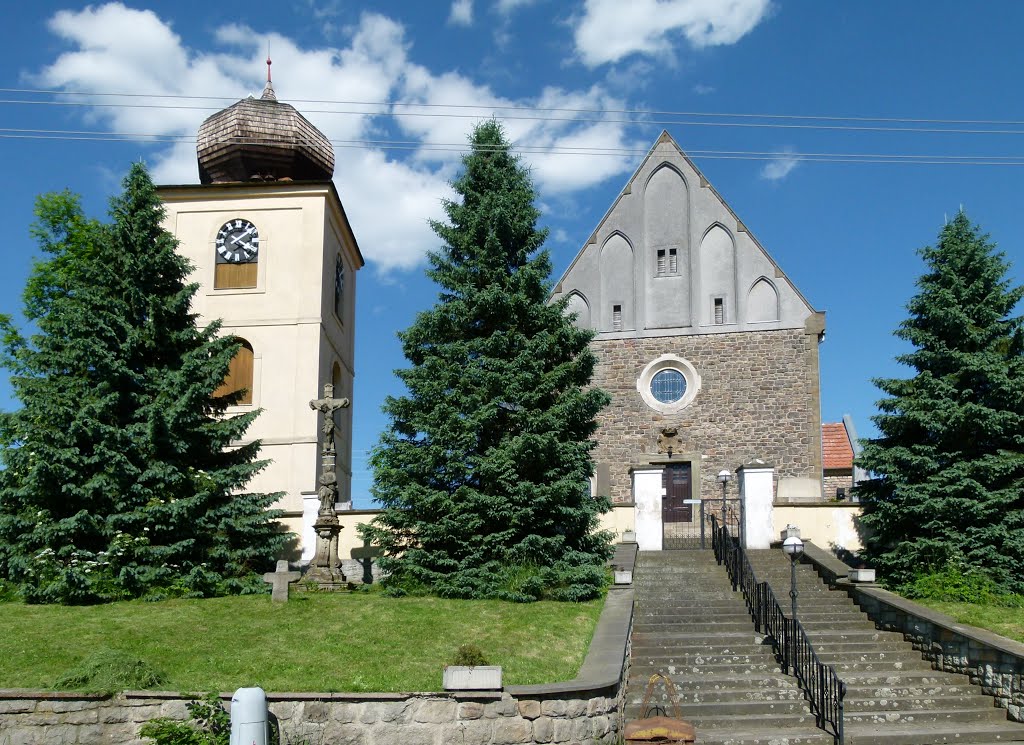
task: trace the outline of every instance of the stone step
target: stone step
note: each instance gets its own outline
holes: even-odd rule
[[[688,703],[680,702],[681,718],[696,724],[695,720],[702,719],[726,720],[731,717],[752,717],[759,716],[774,719],[780,716],[805,717],[809,715],[807,703],[802,699],[747,701],[735,701]],[[625,709],[627,719],[645,715],[641,710],[642,696],[638,698],[627,698]],[[665,716],[673,716],[672,706],[664,706],[659,702]]]
[[[816,649],[818,659],[825,664],[850,664],[864,662],[905,662],[924,663],[919,653],[911,649],[866,651],[854,652],[825,652]]]
[[[681,696],[686,692],[696,693],[718,691],[777,690],[792,690],[802,694],[793,679],[778,672],[755,673],[733,677],[720,676],[713,679],[703,675],[674,674],[669,675]],[[630,693],[635,690],[644,691],[653,672],[668,672],[663,670],[658,670],[645,674],[631,668],[626,688]],[[664,690],[658,685],[654,691]]]
[[[769,649],[767,653],[759,650],[753,653],[711,653],[697,650],[686,652],[677,648],[667,649],[640,649],[633,652],[634,664],[659,660],[664,660],[666,665],[684,668],[739,666],[746,666],[768,664],[778,668],[780,667]]]
[[[732,637],[721,639],[716,636],[707,637],[707,641],[699,645],[693,642],[694,637],[683,634],[649,634],[635,631],[632,638],[632,647],[633,651],[645,650],[652,651],[660,649],[673,648],[688,652],[697,651],[704,651],[710,653],[736,653],[751,654],[760,653],[766,650],[770,652],[772,648],[770,644],[761,642],[752,634],[740,637]]]
[[[879,724],[914,723],[918,724],[929,723],[937,723],[958,724],[970,722],[988,722],[1001,723],[1006,721],[1006,711],[993,708],[964,707],[950,708],[933,708],[927,709],[909,710],[857,711],[846,710],[844,714],[844,726],[854,726],[860,724]]]
[[[804,693],[797,687],[786,688],[778,686],[774,687],[742,688],[737,686],[731,688],[721,687],[716,689],[700,690],[688,686],[684,687],[680,686],[677,690],[679,704],[693,704],[747,701],[804,701]],[[670,709],[671,701],[667,693],[661,687],[652,693],[651,700]],[[630,704],[640,704],[645,694],[642,687],[626,696],[626,702]]]
[[[706,733],[716,730],[746,732],[773,732],[781,736],[787,728],[799,729],[809,732],[816,729],[815,717],[808,711],[802,714],[786,713],[773,714],[767,717],[763,714],[737,715],[738,714],[708,715],[698,712],[691,714],[684,713],[684,719],[695,726],[697,733],[697,742],[702,744]],[[630,710],[627,706],[624,717],[628,720],[640,715],[637,710]]]
[[[933,723],[906,723],[895,725],[890,723],[856,724],[845,725],[845,745],[944,745],[948,743],[1000,743],[1024,741],[1024,726],[1008,722],[961,722],[952,727],[947,724]]]
[[[661,632],[668,633],[672,632],[687,633],[734,633],[745,632],[753,633],[753,623],[749,619],[745,621],[737,621],[727,620],[719,623],[708,619],[696,621],[653,622],[641,620],[634,623],[634,628],[646,632],[657,633]]]
[[[970,692],[962,691],[956,694],[941,696],[913,697],[900,697],[890,698],[875,696],[856,697],[848,691],[844,701],[846,713],[865,712],[885,713],[893,711],[915,711],[925,709],[953,710],[958,709],[979,709],[989,712],[1001,712],[1005,719],[1005,711],[995,707],[992,698]]]
[[[812,643],[816,652],[820,655],[824,653],[842,653],[855,654],[861,652],[884,651],[900,651],[908,648],[905,642],[896,639],[876,640],[856,640],[822,641],[811,636]]]
[[[931,671],[930,665],[919,660],[879,660],[857,661],[833,661],[826,663],[834,667],[839,677],[845,681],[849,674],[865,672],[876,672],[895,673],[914,670]]]
[[[833,745],[833,737],[816,728],[801,726],[801,727],[778,730],[770,727],[748,732],[733,730],[708,730],[697,733],[697,742],[701,745]]]
[[[674,680],[691,680],[705,676],[709,685],[711,684],[733,687],[732,681],[743,682],[744,678],[752,676],[761,676],[782,675],[780,668],[777,664],[723,665],[714,666],[680,665],[662,660],[638,662],[635,666],[635,673],[645,680],[655,673],[669,674]],[[725,681],[730,683],[726,686]]]

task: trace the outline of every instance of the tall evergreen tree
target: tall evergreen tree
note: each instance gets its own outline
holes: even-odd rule
[[[199,329],[189,306],[198,286],[186,283],[190,266],[175,250],[177,241],[160,226],[164,211],[144,166],[134,165],[125,179],[123,193],[112,201],[110,225],[85,218],[74,196],[64,193],[39,198],[35,234],[48,258],[37,264],[25,292],[25,316],[37,329],[27,339],[5,318],[5,362],[20,409],[0,415],[0,441],[5,469],[0,472],[0,572],[32,602],[87,602],[159,594],[205,595],[261,589],[257,576],[283,548],[285,537],[274,528],[273,495],[238,493],[265,464],[258,460],[258,442],[235,448],[257,412],[227,417],[226,409],[240,394],[214,397],[238,344],[218,334],[217,323]]]
[[[1009,266],[1003,255],[961,212],[940,231],[938,245],[920,250],[928,271],[916,282],[920,292],[909,302],[910,316],[895,333],[915,348],[896,359],[916,371],[910,379],[881,379],[874,381],[887,396],[878,403],[881,413],[874,418],[881,436],[866,443],[858,463],[877,476],[859,486],[867,530],[866,553],[892,584],[902,585],[923,573],[953,568],[981,570],[1006,589],[1024,593],[1024,334],[1021,317],[1013,315],[1024,289],[1012,286],[1007,277]]]
[[[437,305],[421,314],[400,337],[410,368],[397,371],[409,395],[387,398],[384,407],[392,422],[370,459],[376,475],[373,493],[385,509],[366,533],[384,548],[390,586],[397,591],[420,586],[447,597],[495,597],[523,601],[546,597],[575,600],[595,596],[604,582],[602,563],[608,552],[608,535],[596,531],[598,513],[608,508],[607,498],[592,499],[587,480],[594,470],[590,455],[596,415],[607,402],[606,393],[589,386],[595,361],[587,345],[592,335],[575,327],[565,314],[565,303],[547,304],[551,266],[547,252],[541,249],[547,231],[538,229],[534,189],[528,172],[513,155],[498,123],[491,121],[478,126],[471,136],[471,151],[463,160],[464,172],[452,185],[461,199],[444,203],[448,221],[431,223],[445,247],[431,255],[428,274],[441,288]]]

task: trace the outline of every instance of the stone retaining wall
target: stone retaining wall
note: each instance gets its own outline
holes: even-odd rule
[[[996,705],[1007,710],[1010,719],[1024,723],[1024,645],[978,628],[959,624],[953,619],[876,587],[852,587],[851,593],[857,603],[880,628],[901,632],[936,670],[969,675],[972,683],[981,687],[984,693],[995,698]]]
[[[958,623],[952,618],[873,585],[863,585],[850,582],[848,578],[849,567],[812,543],[806,543],[803,558],[813,564],[825,581],[839,589],[844,589],[879,628],[902,633],[935,669],[965,675],[986,694],[994,697],[996,705],[1007,710],[1009,719],[1024,723],[1024,645],[980,628]]]
[[[283,744],[384,745],[507,745],[523,743],[614,743],[620,727],[621,694],[616,691],[614,696],[518,698],[508,693],[459,695],[440,693],[398,694],[270,694],[270,710],[278,718]],[[0,690],[0,742],[4,745],[44,745],[52,743],[121,744],[141,745],[152,741],[139,739],[138,732],[143,723],[158,717],[187,719],[186,699],[174,694],[128,692],[105,698],[63,693]],[[223,694],[227,706],[230,694]]]
[[[629,588],[611,588],[579,674],[574,680],[550,684],[506,687],[503,691],[454,693],[268,693],[269,708],[280,724],[283,745],[545,745],[570,742],[582,745],[609,745],[618,742],[621,729],[634,591]],[[0,690],[0,745],[48,745],[52,743],[74,743],[82,745],[152,745],[137,736],[142,724],[154,718],[186,719],[188,698],[176,693],[130,691],[111,696],[49,691]],[[220,694],[229,703],[231,693]]]

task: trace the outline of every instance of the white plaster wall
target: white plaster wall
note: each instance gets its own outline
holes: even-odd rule
[[[743,531],[744,547],[750,549],[768,549],[773,538],[773,468],[760,468],[756,469],[744,468],[740,470],[740,494],[743,501]]]
[[[861,506],[854,504],[837,504],[825,503],[814,505],[801,505],[779,504],[774,507],[773,518],[773,540],[779,542],[781,531],[791,524],[800,528],[802,538],[811,540],[817,545],[828,550],[843,549],[854,552],[861,551],[862,545],[855,522],[861,513]]]
[[[611,531],[615,536],[615,541],[621,541],[623,532],[627,530],[636,530],[636,511],[633,505],[619,505],[613,506],[610,511],[600,516],[599,530],[604,530]]]
[[[201,284],[192,304],[202,323],[221,318],[224,333],[246,338],[254,349],[253,404],[229,408],[229,414],[263,409],[246,434],[246,440],[262,439],[261,457],[272,461],[247,487],[253,491],[284,493],[276,506],[285,511],[285,526],[301,535],[305,529],[303,492],[316,491],[318,471],[318,413],[310,409],[307,402],[320,396],[336,361],[342,371],[340,388],[334,395],[351,397],[354,369],[354,323],[356,272],[363,263],[333,188],[328,184],[215,185],[159,188],[167,212],[164,226],[179,239],[179,250],[194,266],[191,278]],[[259,230],[260,244],[257,287],[249,289],[214,290],[215,234],[226,221],[236,218],[251,220]],[[351,409],[340,417],[338,436],[338,474],[340,498],[351,498]],[[344,306],[340,319],[334,311],[334,261],[340,253],[346,265]]]
[[[665,491],[662,485],[662,468],[653,469],[634,469],[633,474],[633,490],[636,516],[635,520],[638,548],[642,551],[660,551],[663,547],[662,512],[662,502]]]

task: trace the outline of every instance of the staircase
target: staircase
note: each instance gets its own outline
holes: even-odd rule
[[[810,565],[797,566],[798,616],[822,663],[833,665],[847,686],[844,721],[846,745],[927,745],[939,743],[1000,743],[1024,741],[1024,725],[1007,720],[1006,711],[995,707],[992,697],[985,696],[964,676],[933,670],[899,633],[880,631],[843,591],[830,591]],[[789,560],[781,550],[750,551],[746,552],[758,581],[767,581],[788,615],[790,606],[791,569]]]
[[[832,745],[833,738],[815,727],[815,720],[793,678],[783,675],[770,647],[756,633],[740,593],[733,593],[725,569],[717,565],[711,551],[640,552],[634,570],[635,607],[625,711],[626,721],[643,717],[640,707],[650,675],[660,671],[669,675],[675,684],[681,705],[681,717],[696,726],[698,742],[724,745]],[[652,700],[674,715],[659,683]]]

